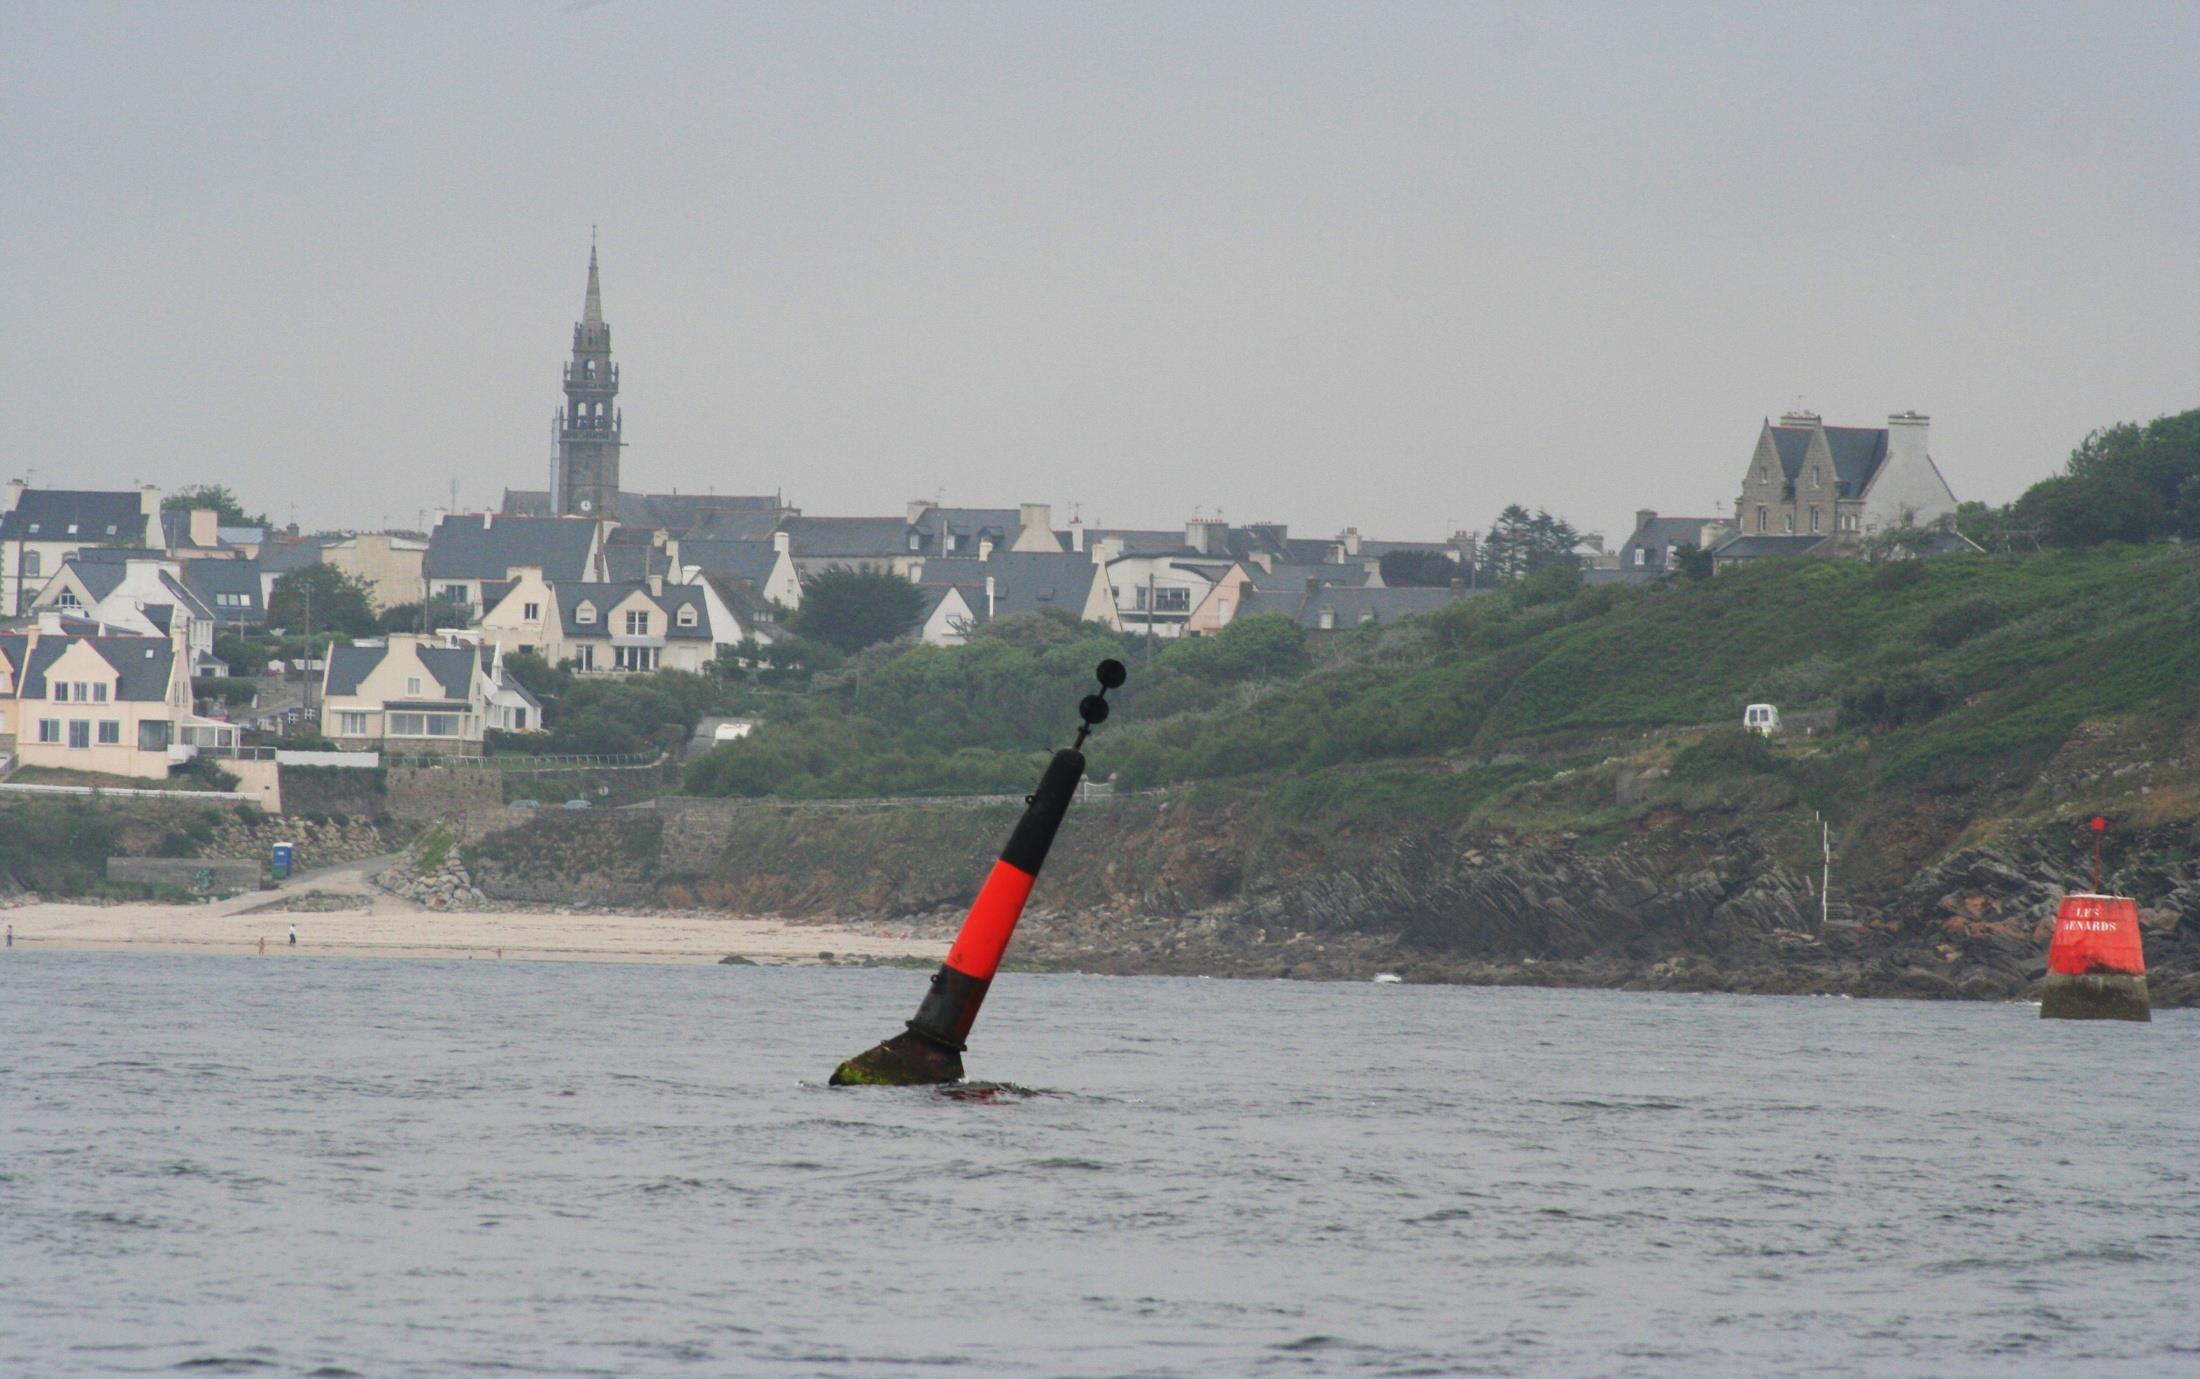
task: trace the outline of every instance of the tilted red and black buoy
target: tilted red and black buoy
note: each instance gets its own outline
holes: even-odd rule
[[[1108,718],[1107,691],[1121,686],[1127,677],[1124,664],[1110,658],[1096,667],[1101,692],[1084,697],[1079,706],[1082,722],[1072,747],[1055,752],[1026,808],[969,911],[957,939],[904,1032],[843,1063],[830,1078],[831,1085],[934,1085],[963,1079],[961,1053],[1037,877],[1083,775],[1086,762],[1081,749],[1090,731]]]

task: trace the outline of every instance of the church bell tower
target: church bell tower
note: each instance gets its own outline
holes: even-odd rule
[[[610,333],[602,314],[597,254],[592,238],[583,316],[574,329],[572,359],[564,366],[563,385],[566,401],[557,418],[550,490],[554,513],[563,516],[616,517],[623,421],[616,405],[618,366],[611,361]]]

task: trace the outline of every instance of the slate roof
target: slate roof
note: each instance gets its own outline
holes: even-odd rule
[[[81,541],[91,544],[121,540],[143,545],[152,535],[141,506],[139,493],[50,489],[24,489],[16,507],[0,517],[0,540]]]
[[[728,572],[704,569],[701,576],[719,596],[747,632],[754,635],[760,625],[769,630],[775,625],[780,611],[764,599],[758,589],[746,583],[737,575]]]
[[[712,636],[708,604],[701,588],[691,585],[666,585],[662,595],[651,595],[646,584],[638,581],[556,583],[552,589],[566,636],[622,636],[611,620],[611,611],[638,591],[666,613],[666,640],[710,640]],[[576,623],[573,612],[584,599],[594,604],[597,616],[593,624]],[[697,614],[694,626],[679,626],[678,610],[691,605]]]
[[[485,649],[419,647],[415,652],[424,668],[443,691],[446,701],[464,701],[470,698],[471,678],[474,667]],[[360,685],[391,652],[389,645],[332,647],[329,651],[327,692],[331,695],[348,695],[356,693]]]
[[[93,564],[125,565],[132,560],[167,560],[166,552],[155,548],[94,546],[83,548],[68,555],[65,561],[81,566]]]
[[[669,573],[669,563],[663,548],[655,544],[656,530],[644,527],[618,527],[608,531],[603,550],[607,578],[621,582],[645,581],[652,574],[663,575]]]
[[[979,562],[926,561],[926,584],[960,587],[975,616],[988,617],[985,577],[994,579],[991,617],[1000,618],[1057,607],[1081,618],[1100,568],[1084,553],[1021,553],[996,551],[990,560]],[[936,565],[945,578],[931,578]]]
[[[1829,544],[1832,539],[1831,534],[1756,534],[1737,537],[1716,547],[1713,555],[1720,561],[1803,556],[1810,554],[1819,546]]]
[[[261,621],[265,615],[260,568],[257,561],[218,559],[199,559],[182,562],[183,583],[219,624],[230,625]],[[245,596],[244,604],[224,604],[219,596],[224,594]]]
[[[749,583],[760,592],[777,566],[779,553],[771,542],[742,540],[682,540],[678,549],[682,562],[708,573],[724,574]]]
[[[597,524],[592,519],[510,517],[471,514],[446,517],[431,535],[423,566],[423,576],[433,579],[505,579],[514,567],[537,566],[549,580],[574,580],[586,577]]]
[[[25,636],[0,637],[0,643],[9,643],[9,663],[17,669],[18,697],[28,699],[45,699],[48,692],[44,674],[61,655],[77,644],[89,645],[117,672],[116,699],[133,702],[158,702],[165,699],[174,659],[173,645],[165,638],[118,636],[46,636],[39,637],[26,672],[22,664]]]
[[[1404,617],[1434,611],[1468,598],[1492,594],[1493,590],[1466,591],[1443,588],[1353,588],[1330,586],[1310,592],[1257,592],[1242,603],[1240,616],[1279,612],[1288,615],[1301,629],[1321,630],[1324,610],[1330,612],[1332,629],[1345,630],[1367,621],[1387,624]]]
[[[796,517],[787,518],[780,528],[788,532],[793,556],[814,559],[828,559],[833,557],[880,558],[908,555],[907,525],[904,517]]]
[[[916,522],[906,524],[903,546],[907,546],[906,536],[914,533],[919,539],[919,552],[930,555],[975,553],[982,539],[991,539],[998,548],[1011,544],[1022,531],[1021,511],[1017,509],[992,509],[929,507],[921,513]],[[951,552],[945,540],[949,534],[959,538]]]
[[[1888,454],[1888,434],[1886,428],[1824,427],[1834,466],[1837,496],[1845,498],[1860,496]],[[1771,431],[1787,482],[1792,484],[1798,481],[1812,432],[1809,428],[1772,426]]]
[[[336,538],[314,536],[278,538],[262,545],[256,562],[262,571],[269,574],[277,574],[322,563],[326,549]]]
[[[1346,563],[1278,564],[1271,570],[1264,570],[1255,564],[1246,564],[1243,569],[1257,591],[1304,591],[1309,578],[1326,587],[1364,587],[1371,577],[1364,564],[1357,562]]]
[[[1714,525],[1732,525],[1726,518],[1678,517],[1658,516],[1640,524],[1619,549],[1621,569],[1636,570],[1632,554],[1633,549],[1642,548],[1647,552],[1647,558],[1639,570],[1645,573],[1664,573],[1669,551],[1677,547],[1702,544],[1704,527]]]
[[[659,529],[678,534],[692,530],[707,520],[723,514],[738,513],[762,514],[775,521],[781,509],[779,498],[773,495],[668,494],[632,494],[623,492],[618,495],[615,507],[616,520],[625,525]]]
[[[119,562],[85,562],[73,556],[63,562],[63,568],[71,570],[95,602],[106,599],[123,581],[127,573],[126,564]]]

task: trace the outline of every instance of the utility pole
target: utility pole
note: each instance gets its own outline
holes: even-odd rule
[[[1146,619],[1147,629],[1146,664],[1150,668],[1154,658],[1155,626],[1155,577],[1150,565],[1147,583]]]

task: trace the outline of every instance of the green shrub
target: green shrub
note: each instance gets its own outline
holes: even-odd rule
[[[1989,598],[1973,598],[1940,610],[1927,620],[1922,630],[1922,639],[1936,648],[1951,649],[1998,626],[2006,618],[2006,612],[1998,602]]]
[[[1885,730],[1928,721],[1946,709],[1955,697],[1953,689],[1945,678],[1914,669],[1901,669],[1871,679],[1842,695],[1839,720],[1842,726]]]

